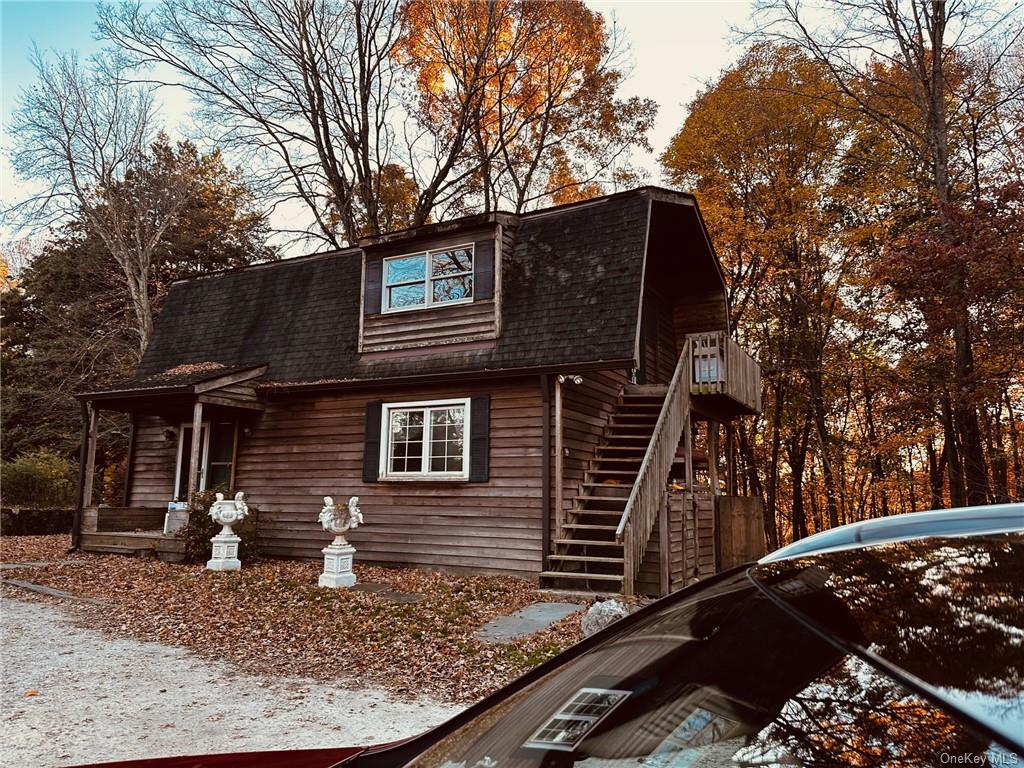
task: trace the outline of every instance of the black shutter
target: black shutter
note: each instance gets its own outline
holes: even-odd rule
[[[474,482],[486,482],[489,477],[489,396],[485,395],[470,398],[470,458],[469,481]]]
[[[382,290],[382,280],[383,262],[379,259],[374,260],[367,260],[365,268],[364,302],[364,314],[376,314],[381,312]]]
[[[474,294],[475,300],[494,299],[495,276],[494,251],[494,240],[482,240],[475,243],[474,252]]]
[[[366,423],[364,449],[363,481],[367,483],[378,482],[380,473],[380,451],[382,402],[369,402],[366,406]]]

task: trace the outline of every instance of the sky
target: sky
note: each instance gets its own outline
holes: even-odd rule
[[[650,139],[654,153],[635,156],[635,162],[648,171],[648,182],[660,183],[663,179],[656,159],[685,120],[685,107],[701,87],[738,58],[741,50],[731,30],[744,24],[750,11],[748,2],[648,2],[641,0],[594,0],[587,3],[621,28],[629,44],[633,70],[621,91],[623,96],[640,96],[654,99],[661,107]],[[32,85],[34,74],[28,59],[33,43],[42,49],[76,50],[83,58],[103,47],[93,38],[96,14],[94,1],[0,0],[0,118],[4,122],[0,131],[0,145],[5,151],[9,145],[6,127],[21,90]],[[187,100],[179,93],[163,93],[160,118],[171,136],[180,135],[179,126],[187,125]],[[8,204],[23,192],[11,173],[5,156],[0,162],[0,200]]]

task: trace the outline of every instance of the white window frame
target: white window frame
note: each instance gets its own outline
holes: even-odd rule
[[[414,252],[383,258],[381,287],[382,291],[381,303],[382,313],[388,313],[427,309],[473,303],[476,285],[475,274],[475,243],[465,243],[444,247],[430,249],[420,252]],[[467,272],[435,278],[430,275],[431,258],[434,253],[462,249],[470,251],[472,268]],[[462,277],[470,276],[474,294],[466,298],[446,301],[433,302],[432,281],[453,277]],[[389,284],[387,278],[388,271],[387,266],[390,261],[407,258],[413,256],[423,256],[425,279]],[[424,284],[425,300],[424,304],[401,307],[390,307],[388,288],[416,284]]]
[[[468,480],[470,455],[470,398],[456,398],[440,400],[385,403],[382,408],[379,468],[379,480]],[[449,408],[453,406],[460,406],[464,409],[463,432],[463,471],[458,473],[430,471],[430,433],[429,410]],[[390,472],[391,424],[391,412],[403,410],[424,410],[424,448],[422,465],[424,469],[418,472]]]
[[[211,422],[205,420],[201,425],[201,432],[205,434],[206,439],[202,441],[203,449],[200,461],[199,476],[197,484],[197,492],[205,491],[206,485],[207,463],[211,430]],[[184,432],[186,428],[192,429],[194,426],[193,422],[182,422],[179,428],[174,488],[174,499],[181,499],[181,489],[180,489]]]

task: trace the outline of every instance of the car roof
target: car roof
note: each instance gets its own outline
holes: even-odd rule
[[[939,536],[961,536],[1024,530],[1024,503],[1005,504],[957,508],[909,513],[857,522],[824,531],[800,540],[766,555],[758,563],[768,563],[817,553],[889,542]]]

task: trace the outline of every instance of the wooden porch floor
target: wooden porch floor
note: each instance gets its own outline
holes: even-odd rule
[[[150,557],[155,556],[167,562],[181,562],[184,558],[184,542],[171,535],[165,535],[160,529],[151,531],[129,531],[81,532],[81,550],[90,552],[124,554],[142,557]]]

